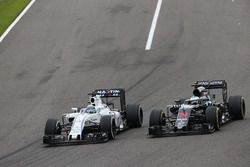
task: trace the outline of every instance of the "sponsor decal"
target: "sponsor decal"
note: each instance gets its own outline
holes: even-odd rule
[[[212,81],[197,81],[197,83],[196,84],[201,86],[212,85],[223,85],[223,80],[216,80]]]
[[[187,118],[188,116],[188,112],[180,112],[179,114],[179,118]]]
[[[106,90],[97,90],[96,93],[102,97],[119,97],[121,92],[119,89],[108,89]]]

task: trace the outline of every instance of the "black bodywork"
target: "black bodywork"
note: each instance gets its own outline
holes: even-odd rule
[[[227,95],[227,84],[225,80],[214,80],[210,81],[199,81],[195,82],[192,86],[196,89],[201,86],[204,87],[207,94],[207,98],[200,98],[196,100],[196,104],[192,104],[194,101],[188,99],[184,100],[184,99],[177,100],[175,105],[168,105],[166,113],[161,110],[152,110],[150,117],[150,123],[148,131],[148,135],[152,137],[172,136],[181,135],[203,134],[212,133],[216,130],[219,130],[220,126],[232,120],[232,116],[229,110],[228,100]],[[216,89],[222,89],[222,102],[215,102],[215,95],[210,93],[210,91]],[[217,116],[215,120],[214,119],[215,127],[211,122],[211,111],[214,110]],[[245,105],[243,97],[242,104],[244,104],[244,115],[245,113]]]

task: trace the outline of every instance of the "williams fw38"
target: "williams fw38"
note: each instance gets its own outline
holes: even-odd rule
[[[153,110],[150,115],[148,134],[153,137],[168,136],[191,134],[201,134],[212,133],[220,129],[222,125],[232,120],[240,120],[244,119],[245,115],[245,102],[243,96],[233,96],[227,97],[227,82],[224,80],[214,80],[210,81],[199,81],[195,82],[192,86],[194,87],[193,94],[191,98],[176,100],[174,105],[168,105],[165,113],[163,110]],[[221,90],[221,102],[218,102],[215,97],[216,94],[212,94],[212,92],[216,92],[216,90]]]
[[[125,93],[125,89],[98,89],[89,94],[90,95],[88,103],[86,107],[82,107],[72,108],[72,113],[67,113],[62,115],[62,120],[60,121],[56,119],[48,119],[46,123],[45,128],[43,139],[43,143],[51,145],[66,144],[75,144],[92,143],[105,142],[109,140],[114,139],[117,133],[125,130],[129,128],[134,128],[141,127],[143,122],[143,110],[139,104],[130,104],[126,105]],[[117,106],[114,103],[115,100],[119,101]],[[119,106],[118,109],[114,107]]]

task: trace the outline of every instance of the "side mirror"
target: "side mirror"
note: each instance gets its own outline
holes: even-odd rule
[[[180,103],[182,101],[179,99],[174,100],[175,103]]]
[[[176,105],[180,105],[184,103],[185,99],[183,98],[179,99],[174,100]]]
[[[74,112],[78,112],[79,109],[77,108],[72,108],[70,109]]]

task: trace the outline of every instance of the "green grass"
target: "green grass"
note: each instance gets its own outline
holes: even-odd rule
[[[21,12],[26,6],[30,1],[31,0],[0,0],[0,35],[4,32],[13,21]]]

